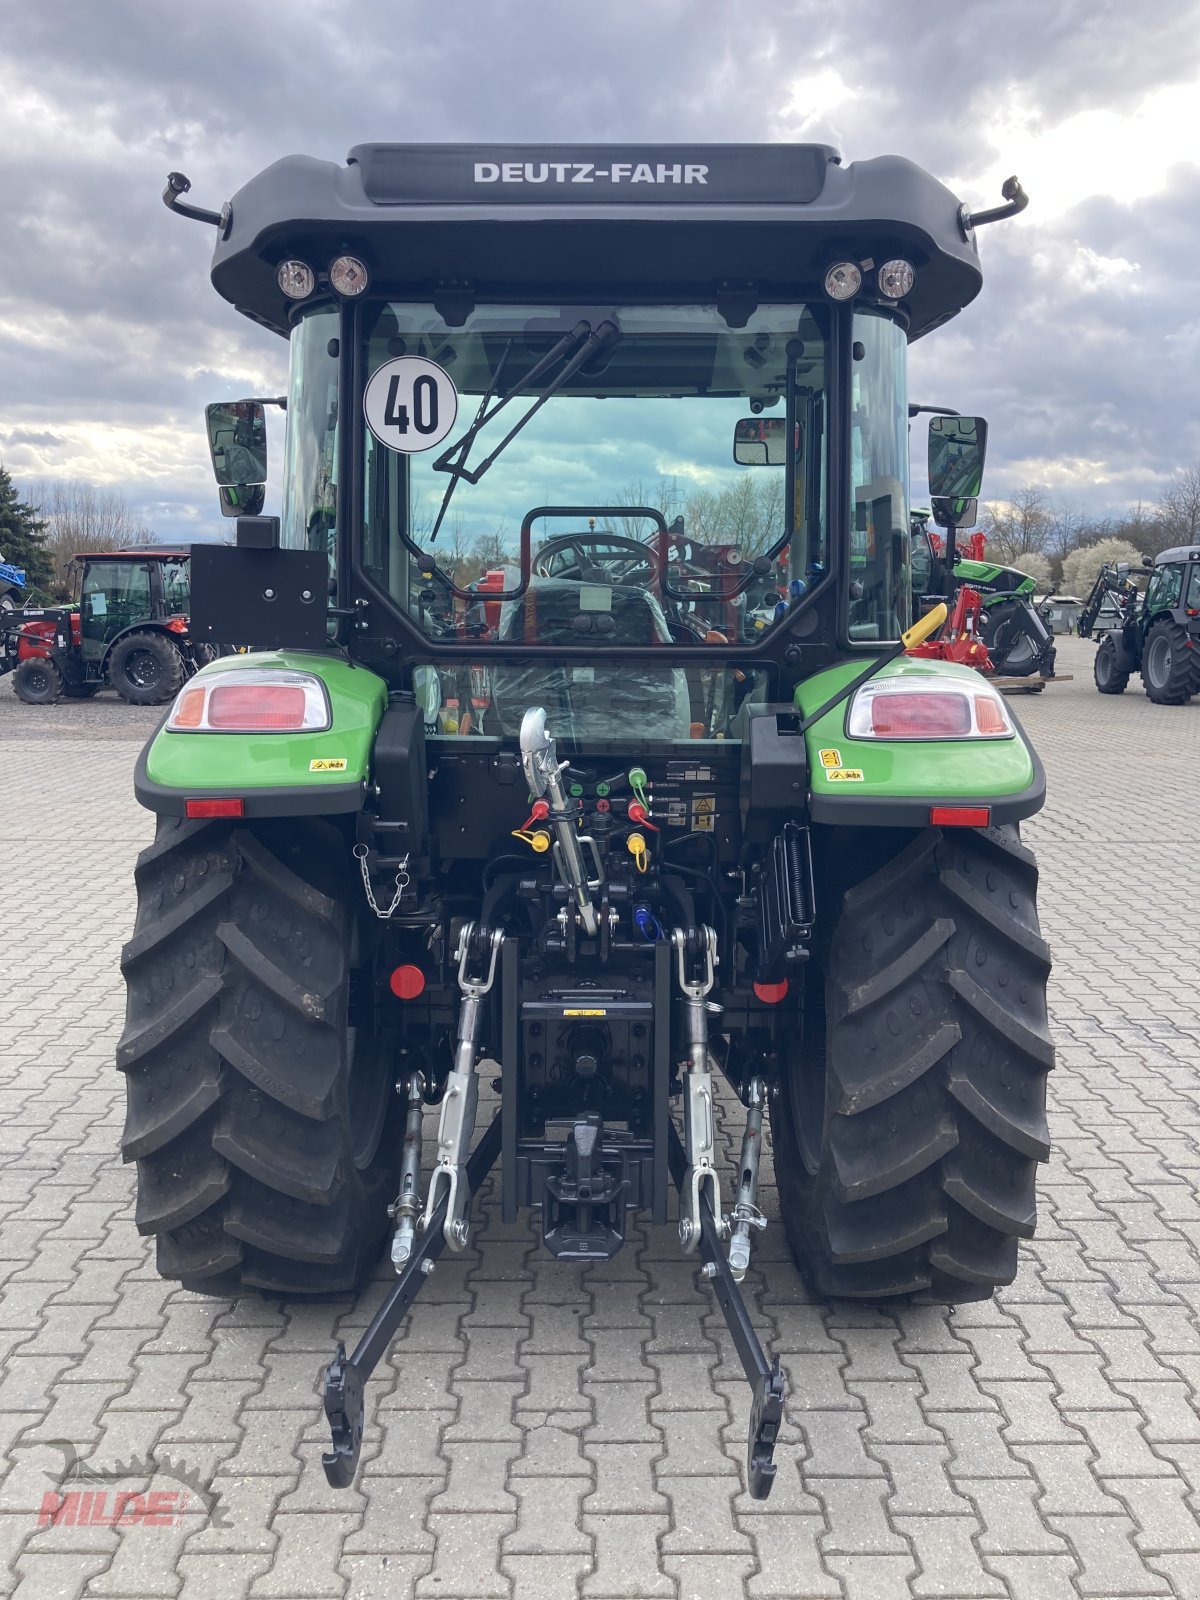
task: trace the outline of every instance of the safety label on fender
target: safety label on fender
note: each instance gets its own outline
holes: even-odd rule
[[[840,768],[842,764],[842,760],[839,749],[821,749],[818,753],[821,766],[826,770]]]
[[[309,772],[339,771],[346,771],[348,764],[347,758],[315,758],[309,761]]]
[[[458,396],[453,380],[444,368],[422,357],[404,356],[387,361],[375,371],[366,386],[363,398],[364,415],[371,432],[386,447],[399,453],[412,454],[427,451],[441,442],[453,427],[457,414]]]
[[[828,781],[857,782],[864,782],[864,774],[861,769],[847,768],[839,768],[826,771],[825,776]]]

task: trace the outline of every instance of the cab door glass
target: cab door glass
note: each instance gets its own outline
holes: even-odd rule
[[[1187,591],[1186,604],[1187,608],[1192,611],[1200,611],[1200,562],[1192,562]]]
[[[81,630],[85,660],[99,656],[116,636],[132,625],[149,617],[151,613],[150,571],[148,564],[130,562],[92,563],[84,574],[81,596]]]
[[[1183,566],[1175,564],[1161,566],[1155,569],[1148,587],[1146,599],[1147,614],[1163,610],[1174,610],[1179,604],[1182,590]]]

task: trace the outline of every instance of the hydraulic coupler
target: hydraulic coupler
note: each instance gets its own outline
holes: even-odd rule
[[[503,935],[501,929],[487,930],[472,922],[463,926],[457,956],[461,1000],[454,1065],[447,1079],[438,1130],[438,1161],[431,1178],[422,1228],[428,1228],[444,1195],[447,1203],[443,1225],[447,1246],[461,1251],[469,1240],[469,1223],[466,1215],[471,1195],[464,1178],[478,1102],[478,1079],[475,1071],[485,998],[493,986]]]

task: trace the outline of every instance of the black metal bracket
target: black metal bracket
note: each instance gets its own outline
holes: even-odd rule
[[[338,1489],[351,1485],[358,1466],[365,1423],[364,1384],[391,1344],[396,1331],[445,1247],[443,1227],[449,1196],[444,1194],[425,1231],[421,1234],[405,1266],[349,1359],[341,1341],[334,1359],[325,1370],[323,1386],[324,1411],[331,1430],[332,1448],[322,1454],[322,1464],[329,1484]],[[468,1160],[465,1172],[472,1198],[498,1158],[501,1141],[501,1121],[498,1113]]]
[[[182,173],[170,172],[162,196],[165,206],[184,217],[211,225],[218,229],[222,238],[227,238],[232,215],[230,203],[225,201],[219,213],[184,202],[182,197],[191,190],[190,180]]]
[[[752,1498],[764,1500],[769,1496],[777,1470],[773,1456],[783,1416],[785,1387],[777,1356],[770,1364],[762,1348],[738,1284],[732,1275],[707,1194],[702,1190],[699,1205],[701,1230],[698,1251],[706,1266],[705,1274],[712,1286],[753,1393],[747,1436],[747,1485]],[[685,1150],[673,1122],[669,1134],[669,1157],[671,1173],[677,1187],[682,1187],[687,1161]]]

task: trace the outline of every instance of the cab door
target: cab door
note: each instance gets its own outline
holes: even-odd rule
[[[80,610],[81,642],[84,663],[98,666],[114,638],[133,624],[150,619],[152,603],[149,563],[137,562],[94,561],[88,563],[83,575]]]

